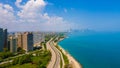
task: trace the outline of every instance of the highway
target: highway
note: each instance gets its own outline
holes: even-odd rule
[[[52,40],[52,39],[46,43],[48,51],[49,49],[52,55],[51,60],[48,65],[47,68],[60,68],[60,63],[62,59],[62,68],[64,68],[64,62],[63,57],[61,53],[55,46]]]

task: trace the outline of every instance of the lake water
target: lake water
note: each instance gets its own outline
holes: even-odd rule
[[[64,39],[63,41],[59,42],[59,45],[69,52],[79,63],[80,61],[80,63],[83,67],[84,68],[120,68],[120,33],[93,33],[83,32],[85,33],[80,32],[76,32],[76,33],[69,34],[68,38],[69,36],[69,38]]]

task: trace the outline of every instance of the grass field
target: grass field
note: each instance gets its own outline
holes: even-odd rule
[[[47,51],[47,50],[37,51],[31,54],[35,54],[35,55],[30,55],[28,54],[28,55],[21,56],[13,59],[14,61],[12,63],[8,63],[0,66],[0,68],[46,68],[47,64],[48,64],[51,58],[51,54],[50,51]],[[30,60],[30,61],[27,61],[27,60]],[[27,62],[26,62],[27,61]],[[14,63],[14,64],[13,63]]]

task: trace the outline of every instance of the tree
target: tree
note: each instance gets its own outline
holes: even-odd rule
[[[17,50],[18,53],[23,54],[26,52],[26,51],[21,48],[22,47],[18,47]]]
[[[8,52],[8,48],[3,48],[4,53],[5,52]]]
[[[0,56],[0,62],[4,61],[3,60]]]
[[[19,65],[23,64],[23,60],[24,62],[23,57],[19,57],[18,65],[19,63]]]
[[[14,65],[18,64],[19,58],[14,58],[12,64]]]

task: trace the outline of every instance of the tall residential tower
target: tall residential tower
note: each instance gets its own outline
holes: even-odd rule
[[[13,36],[11,36],[9,37],[10,47],[10,52],[17,52],[17,38]]]
[[[18,33],[17,36],[18,38],[17,43],[18,47],[23,48],[23,39],[22,35],[23,37],[22,33]]]
[[[23,48],[25,51],[29,51],[33,50],[33,34],[30,32],[25,32],[23,35]]]
[[[7,48],[7,29],[3,30],[4,29],[0,28],[0,51],[3,51],[4,48]]]

